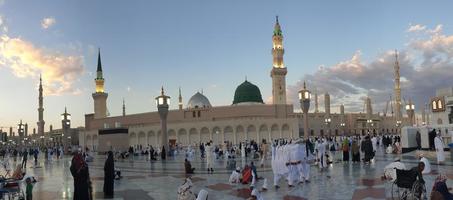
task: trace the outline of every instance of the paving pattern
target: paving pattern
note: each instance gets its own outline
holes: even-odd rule
[[[258,167],[258,176],[268,179],[269,189],[261,194],[267,200],[281,199],[288,200],[319,199],[388,199],[391,195],[391,183],[381,180],[384,166],[393,161],[396,155],[387,155],[379,151],[374,162],[368,165],[350,162],[348,163],[338,162],[330,165],[327,170],[321,172],[315,165],[311,167],[311,182],[301,184],[289,189],[282,179],[280,183],[280,189],[276,190],[272,187],[273,177],[270,161],[266,162],[264,167]],[[147,161],[145,157],[139,156],[122,161],[115,162],[116,167],[120,168],[124,178],[115,182],[115,199],[166,200],[177,199],[177,187],[183,183],[185,177],[184,170],[184,157],[182,154],[164,161]],[[36,168],[28,167],[26,172],[37,177],[39,181],[34,188],[34,199],[72,199],[73,193],[73,180],[69,170],[71,158],[69,156],[62,159],[49,162],[40,161],[40,167]],[[240,184],[232,185],[227,183],[230,171],[225,169],[226,161],[221,159],[215,161],[214,174],[208,173],[205,167],[206,163],[197,156],[191,161],[196,170],[192,178],[194,186],[192,191],[197,192],[202,189],[209,191],[209,199],[224,200],[246,199],[251,193],[249,186]],[[453,164],[450,159],[443,165],[439,166],[435,164],[435,154],[431,152],[425,152],[425,156],[432,162],[433,173],[423,176],[427,182],[426,187],[429,193],[434,180],[439,173],[446,174],[448,178],[447,185],[453,186]],[[94,162],[89,163],[91,180],[92,180],[95,199],[103,199],[103,170],[105,155],[96,155]],[[417,165],[416,152],[411,152],[400,156],[408,168]],[[237,159],[237,166],[243,166],[253,160]],[[256,183],[260,189],[263,183],[262,179]]]

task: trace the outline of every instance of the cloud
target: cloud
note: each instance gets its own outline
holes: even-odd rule
[[[0,15],[0,32],[5,33],[9,32],[8,31],[8,28],[5,22],[5,18],[4,17]]]
[[[315,87],[319,93],[329,92],[331,96],[332,112],[336,111],[341,103],[345,104],[345,109],[351,112],[362,112],[364,103],[363,98],[369,95],[372,99],[373,107],[374,112],[382,112],[391,94],[394,99],[394,67],[395,61],[394,50],[389,50],[378,55],[369,62],[362,61],[360,51],[355,52],[350,58],[328,67],[320,67],[317,71],[312,74],[307,74],[295,84],[288,86],[288,100],[297,103],[297,92],[303,87],[303,80],[306,80],[308,87],[313,91]],[[401,78],[402,96],[407,102],[410,98],[415,102],[417,109],[421,108],[428,101],[430,97],[435,95],[436,89],[448,87],[453,75],[453,35],[447,35],[443,33],[442,25],[438,25],[433,29],[427,29],[421,34],[411,35],[410,42],[406,44],[406,47],[399,52],[399,61]]]
[[[0,37],[0,66],[9,67],[14,75],[20,78],[28,78],[26,77],[37,78],[41,73],[43,78],[43,83],[46,95],[60,95],[64,93],[78,94],[82,91],[73,87],[73,83],[84,73],[83,56],[70,56],[64,55],[58,52],[52,51],[37,47],[30,42],[19,38],[10,38],[8,35],[4,34]]]
[[[54,17],[46,17],[48,18],[43,18],[41,21],[41,26],[43,29],[47,29],[54,25],[56,22],[56,21]]]
[[[412,25],[408,28],[407,32],[417,32],[424,31],[426,28],[426,26],[419,24],[415,24],[417,25]]]

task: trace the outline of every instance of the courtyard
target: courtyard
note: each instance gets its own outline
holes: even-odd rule
[[[322,172],[315,166],[311,166],[311,182],[300,184],[290,189],[282,180],[280,184],[280,189],[276,190],[272,186],[273,176],[269,158],[263,167],[258,167],[258,173],[259,177],[267,178],[269,185],[268,191],[262,193],[263,199],[284,199],[288,200],[305,199],[387,199],[391,197],[391,183],[381,180],[384,166],[393,161],[396,154],[384,154],[381,149],[377,154],[373,163],[367,165],[352,162],[346,163],[339,162],[330,164],[328,170]],[[150,199],[162,200],[169,199],[177,199],[177,189],[183,182],[186,176],[184,172],[184,152],[179,154],[164,161],[148,161],[145,156],[134,156],[124,160],[115,161],[115,166],[121,170],[123,178],[115,182],[115,199],[139,199],[143,200]],[[60,160],[46,161],[41,157],[39,167],[34,167],[30,159],[27,168],[27,173],[36,177],[38,181],[34,187],[33,195],[34,199],[72,199],[73,193],[73,179],[70,172],[71,156],[66,156]],[[225,168],[227,160],[221,159],[215,160],[214,174],[208,174],[205,167],[206,163],[198,154],[193,157],[192,166],[196,168],[192,179],[194,186],[191,190],[195,193],[202,189],[209,191],[209,199],[224,200],[245,199],[250,196],[249,185],[228,185],[228,178],[231,172]],[[453,162],[447,158],[445,165],[435,165],[435,152],[424,152],[425,156],[429,159],[432,165],[432,173],[423,176],[427,183],[426,187],[429,195],[436,176],[440,173],[448,176],[447,186],[453,185]],[[105,155],[95,155],[94,161],[89,163],[90,175],[95,199],[103,199],[103,184]],[[400,155],[402,161],[408,168],[417,165],[416,151]],[[259,160],[243,160],[237,158],[237,166],[242,166],[253,161],[258,164]],[[260,179],[257,183],[257,187],[261,188],[264,179]],[[16,163],[11,160],[12,167],[19,163],[19,158]]]

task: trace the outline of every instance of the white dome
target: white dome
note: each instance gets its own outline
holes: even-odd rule
[[[187,107],[188,108],[190,109],[195,108],[210,108],[211,106],[211,105],[207,97],[202,94],[198,92],[192,96],[188,102]]]

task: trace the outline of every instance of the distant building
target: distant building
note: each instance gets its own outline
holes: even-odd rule
[[[398,133],[401,126],[409,124],[409,120],[400,116],[386,116],[372,113],[371,99],[367,99],[367,113],[344,113],[344,106],[341,106],[341,113],[330,113],[330,96],[325,94],[325,112],[319,112],[317,108],[318,102],[315,102],[317,112],[308,114],[310,133],[303,133],[303,114],[294,112],[294,105],[286,103],[286,78],[287,70],[283,61],[284,50],[283,45],[283,34],[277,17],[272,39],[273,43],[272,53],[273,65],[271,70],[272,86],[272,104],[264,104],[259,87],[247,80],[240,84],[235,90],[231,105],[213,107],[205,94],[197,92],[191,97],[184,108],[183,98],[179,94],[178,101],[178,109],[170,110],[168,114],[167,134],[170,144],[193,145],[207,142],[211,140],[216,144],[226,142],[237,144],[246,140],[260,141],[264,139],[268,141],[280,138],[293,139],[306,134],[313,136],[326,135],[346,135],[374,133]],[[81,146],[100,151],[106,151],[111,149],[124,150],[130,146],[146,148],[149,144],[155,147],[160,146],[161,129],[159,114],[155,112],[149,112],[134,114],[126,114],[124,103],[121,116],[108,116],[106,102],[108,95],[105,91],[103,74],[100,54],[99,52],[96,79],[95,77],[96,89],[92,95],[94,103],[94,113],[85,115],[85,130],[79,134],[79,142]],[[399,64],[396,79],[399,80]],[[400,93],[399,85],[395,92]],[[397,123],[398,119],[402,123]]]

